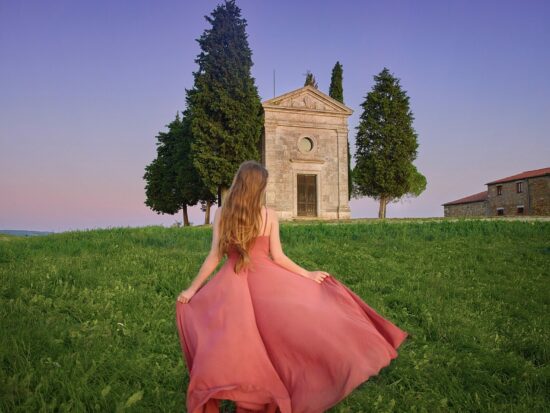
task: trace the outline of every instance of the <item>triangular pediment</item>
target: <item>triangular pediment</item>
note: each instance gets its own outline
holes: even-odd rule
[[[303,87],[276,97],[262,102],[263,108],[317,112],[332,113],[334,114],[351,115],[353,110],[322,92],[312,86],[308,85]]]

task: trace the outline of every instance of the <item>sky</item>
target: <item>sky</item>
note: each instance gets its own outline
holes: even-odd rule
[[[246,21],[253,62],[252,73],[262,101],[273,97],[273,70],[276,96],[303,86],[307,69],[313,71],[321,91],[328,93],[331,71],[337,60],[343,65],[344,102],[355,112],[349,119],[349,137],[352,153],[362,103],[374,84],[373,77],[386,67],[397,77],[409,97],[419,144],[415,166],[427,178],[427,188],[420,196],[387,205],[387,217],[443,217],[443,203],[485,190],[487,182],[524,171],[550,166],[550,1],[354,1],[236,0]],[[56,1],[0,1],[0,229],[55,231],[181,223],[182,215],[159,215],[145,205],[144,167],[156,157],[156,135],[185,108],[185,89],[192,88],[199,46],[196,40],[210,25],[205,18],[222,1]],[[377,217],[379,203],[370,197],[350,201],[352,218]],[[197,206],[190,208],[190,220],[195,226],[204,223],[204,214]]]

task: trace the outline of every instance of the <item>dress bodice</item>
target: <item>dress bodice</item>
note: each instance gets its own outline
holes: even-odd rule
[[[267,257],[269,254],[269,235],[262,235],[256,237],[254,243],[251,248],[249,253],[252,260],[256,257]],[[228,258],[235,258],[239,255],[237,251],[234,247],[230,247],[228,254]]]

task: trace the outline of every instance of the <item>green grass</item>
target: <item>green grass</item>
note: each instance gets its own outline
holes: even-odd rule
[[[307,224],[281,223],[281,237],[286,254],[306,269],[323,269],[335,275],[384,316],[414,336],[399,348],[399,357],[377,375],[369,379],[329,412],[541,412],[550,409],[549,377],[550,222],[531,222],[491,220],[426,221],[410,222],[356,222],[343,225],[315,222]],[[147,227],[78,231],[35,237],[1,237],[0,242],[0,412],[153,411],[184,412],[188,376],[179,346],[174,317],[176,295],[194,278],[210,247],[211,227],[166,228]]]
[[[0,233],[0,242],[5,241],[10,241],[18,238],[17,236],[9,234],[4,233]]]

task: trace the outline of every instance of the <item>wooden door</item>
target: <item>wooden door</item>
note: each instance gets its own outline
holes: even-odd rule
[[[297,174],[297,212],[298,216],[317,216],[317,197],[316,174]]]

